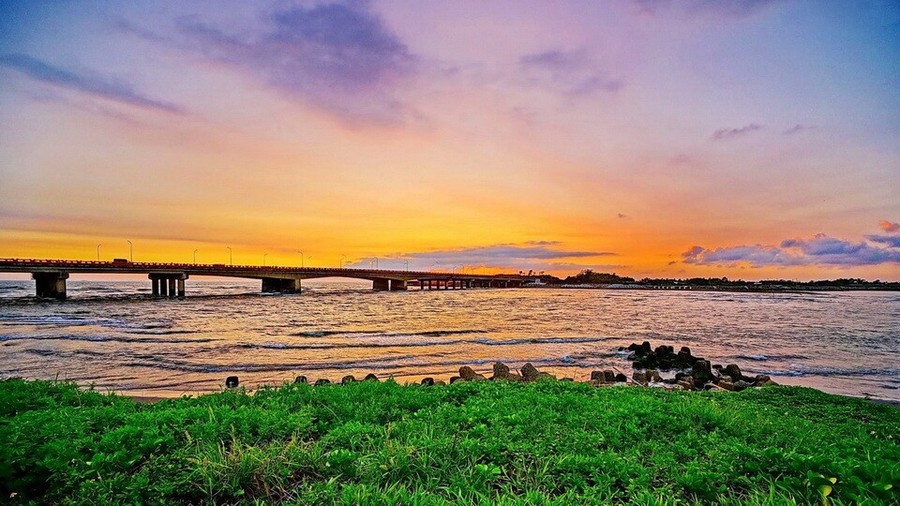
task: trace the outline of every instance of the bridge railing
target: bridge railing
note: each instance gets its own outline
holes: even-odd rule
[[[371,269],[320,267],[275,266],[211,264],[161,262],[104,261],[100,260],[63,260],[41,259],[3,258],[0,261],[0,267],[31,268],[57,268],[63,270],[68,269],[91,268],[106,268],[124,271],[173,270],[182,270],[194,272],[221,272],[225,271],[240,272],[253,272],[316,273],[327,272],[336,274],[349,273],[356,274],[369,273],[373,275],[420,276],[427,276],[488,279],[495,278],[519,278],[523,276],[515,274],[468,274],[440,272],[398,270],[386,269]]]

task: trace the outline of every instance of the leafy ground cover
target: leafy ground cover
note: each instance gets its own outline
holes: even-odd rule
[[[387,504],[766,504],[898,504],[900,409],[796,387],[770,387],[737,393],[675,392],[629,387],[594,388],[589,385],[550,380],[529,384],[470,382],[435,387],[369,382],[315,387],[301,384],[261,390],[249,395],[240,390],[147,404],[82,389],[67,383],[9,380],[0,383],[0,503],[168,504],[172,503]]]

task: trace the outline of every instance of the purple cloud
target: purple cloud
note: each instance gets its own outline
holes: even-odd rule
[[[747,135],[753,132],[763,129],[763,126],[755,123],[752,123],[739,128],[730,128],[720,129],[714,132],[712,136],[712,140],[717,141],[729,140],[739,138]]]
[[[599,92],[616,92],[622,88],[623,84],[620,80],[609,78],[606,73],[595,68],[584,50],[566,51],[556,49],[551,49],[546,51],[522,56],[518,62],[521,69],[530,83],[557,91],[569,97],[577,97],[590,95]]]
[[[392,94],[396,85],[414,72],[417,60],[402,41],[386,27],[380,18],[368,10],[366,2],[320,4],[310,7],[297,6],[272,13],[263,19],[263,27],[255,32],[240,34],[231,33],[195,20],[183,20],[180,25],[180,32],[208,57],[237,67],[259,76],[273,86],[290,95],[300,97],[350,120],[379,123],[400,121],[411,112]]]
[[[900,248],[900,235],[887,236],[881,235],[867,235],[866,239],[870,241],[882,244],[885,244],[892,248]]]
[[[752,267],[776,266],[815,265],[852,266],[873,265],[887,263],[900,262],[900,251],[895,244],[883,240],[889,247],[874,246],[864,242],[852,242],[830,237],[824,234],[818,234],[810,239],[794,239],[782,241],[778,246],[757,245],[726,247],[711,249],[695,246],[682,254],[682,262],[690,264],[703,265],[734,266],[740,264],[748,264]],[[866,238],[872,240],[870,236]]]
[[[72,90],[118,102],[123,104],[172,113],[183,113],[184,109],[180,106],[172,103],[150,98],[135,91],[132,85],[119,79],[104,77],[92,72],[79,73],[52,65],[24,54],[7,54],[0,57],[0,65],[20,72],[35,80]]]

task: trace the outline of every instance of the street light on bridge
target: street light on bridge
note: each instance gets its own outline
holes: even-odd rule
[[[132,261],[133,263],[133,244],[131,240],[125,240],[128,242],[129,246],[129,261]]]
[[[304,266],[304,256],[303,251],[299,250],[298,251],[299,255],[300,253],[301,259],[301,268],[305,267]]]
[[[266,251],[263,256],[263,266],[266,266],[266,258],[268,254]]]
[[[233,266],[233,251],[231,247],[230,246],[226,246],[226,247],[229,251],[229,264]]]
[[[193,263],[196,264],[197,262],[196,256],[198,251],[198,249],[195,249],[193,252]]]
[[[100,258],[100,248],[102,245],[102,243],[97,245],[97,259],[99,262]]]
[[[340,267],[342,269],[344,268],[344,264],[346,259],[346,255],[344,254],[341,256]]]

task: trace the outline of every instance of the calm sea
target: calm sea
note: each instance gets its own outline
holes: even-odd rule
[[[153,300],[149,295],[149,282],[69,281],[69,300],[63,302],[34,300],[32,281],[0,281],[0,377],[57,378],[133,394],[170,396],[220,390],[226,376],[238,375],[247,387],[291,381],[298,374],[337,381],[347,373],[360,377],[370,372],[404,382],[431,376],[446,380],[464,364],[486,372],[496,360],[518,368],[526,362],[558,375],[586,379],[593,369],[614,368],[631,375],[630,365],[617,350],[635,341],[690,347],[694,354],[722,364],[736,363],[748,374],[767,374],[780,383],[814,387],[832,393],[900,400],[900,292],[740,293],[557,289],[532,288],[501,290],[373,292],[367,284],[326,281],[305,281],[303,295],[260,295],[258,281],[189,281],[186,300]]]

